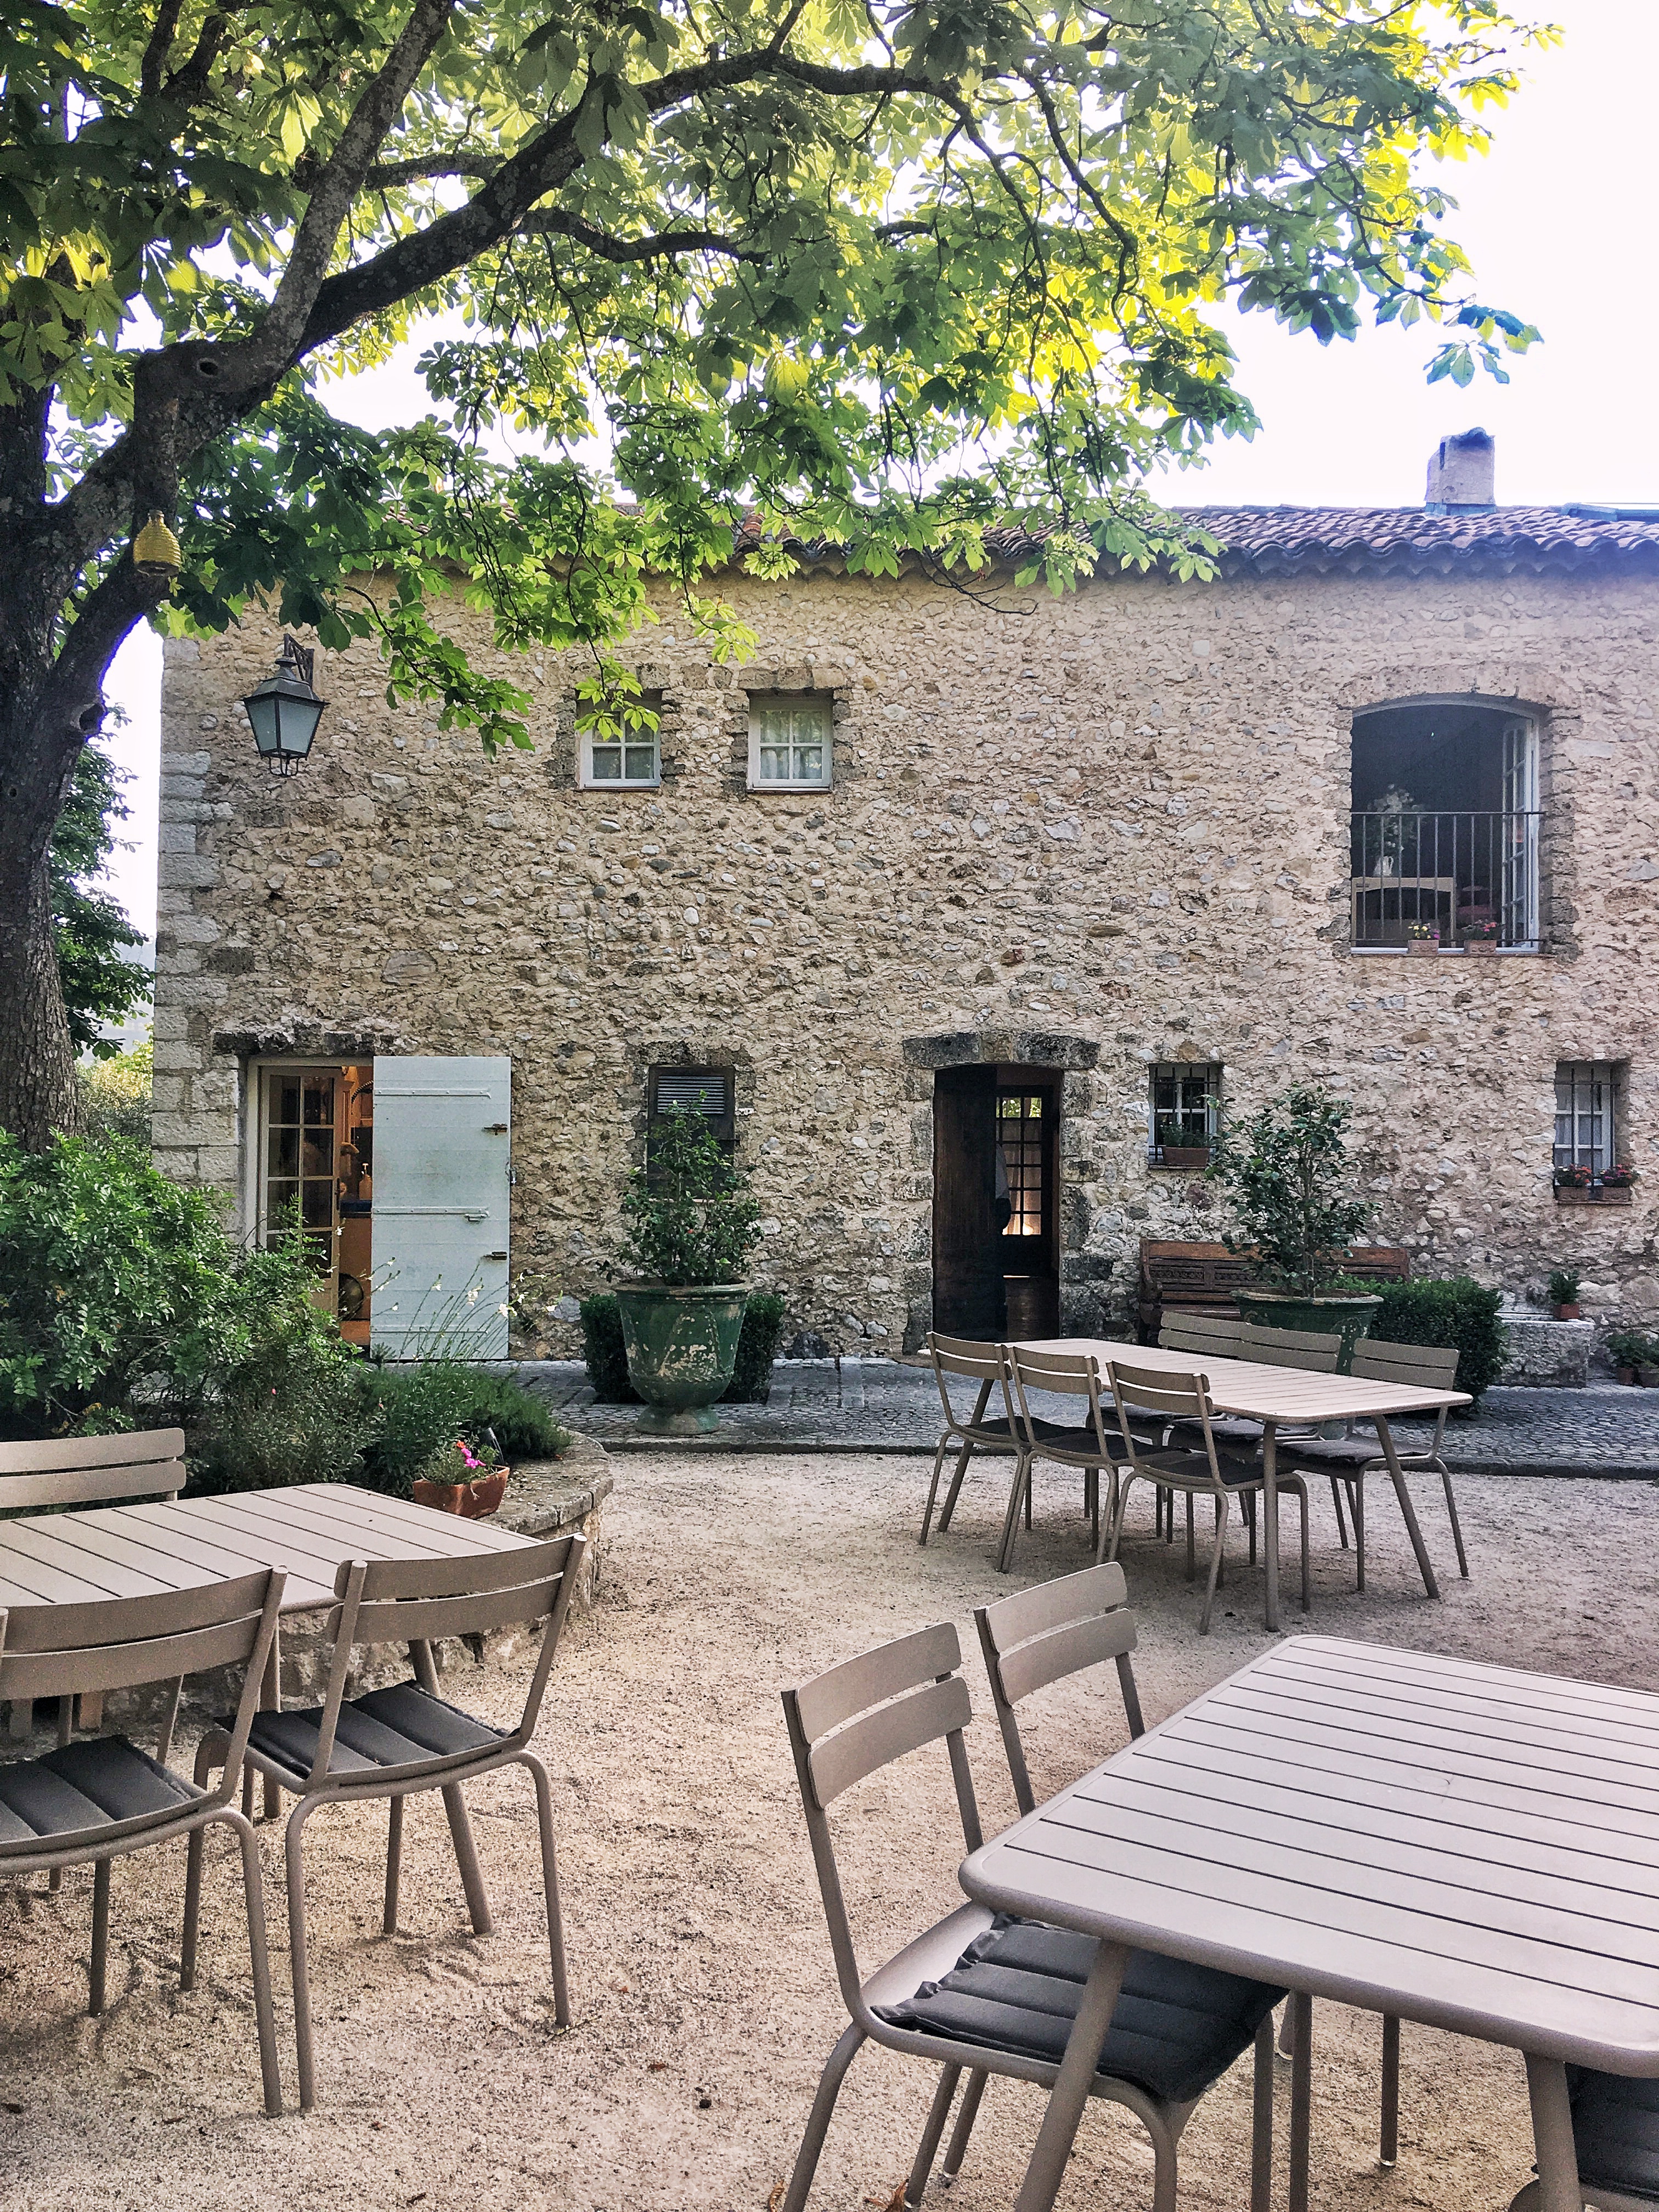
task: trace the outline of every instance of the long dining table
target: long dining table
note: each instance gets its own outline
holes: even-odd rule
[[[1062,2179],[1130,1949],[1143,1948],[1290,1989],[1296,2010],[1292,2118],[1305,2122],[1311,2105],[1310,2001],[1316,1996],[1512,2048],[1524,2058],[1540,2189],[1539,2212],[1583,2212],[1565,2067],[1659,2079],[1659,1698],[1635,1691],[1363,1642],[1300,1636],[1279,1643],[964,1859],[961,1886],[976,1904],[1095,1936],[1098,1946],[1015,2209],[1049,2212]],[[1288,2212],[1307,2212],[1310,2181],[1304,2125],[1294,2127]]]
[[[1217,1411],[1260,1423],[1262,1430],[1262,1516],[1265,1561],[1265,1626],[1273,1632],[1279,1626],[1279,1561],[1277,1482],[1278,1432],[1281,1426],[1313,1427],[1332,1421],[1364,1420],[1374,1425],[1426,1593],[1437,1600],[1440,1592],[1389,1426],[1389,1416],[1430,1415],[1472,1402],[1465,1392],[1423,1389],[1363,1378],[1104,1340],[1066,1338],[1035,1340],[1016,1349],[1093,1356],[1103,1372],[1115,1361],[1167,1372],[1200,1373],[1207,1378],[1210,1398]]]

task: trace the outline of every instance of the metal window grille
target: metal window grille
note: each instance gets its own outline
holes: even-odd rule
[[[1615,1121],[1615,1068],[1613,1063],[1565,1061],[1556,1064],[1553,1165],[1585,1168],[1600,1176],[1617,1159]]]
[[[1206,1148],[1213,1141],[1216,1133],[1221,1086],[1221,1068],[1218,1063],[1158,1063],[1150,1069],[1151,1139],[1149,1158],[1160,1161],[1166,1148]]]
[[[751,782],[763,786],[827,787],[830,781],[832,703],[827,695],[781,696],[756,698],[751,703]]]
[[[1005,1167],[1011,1212],[1003,1234],[1014,1237],[1040,1237],[1043,1232],[1043,1120],[1048,1103],[1042,1091],[1009,1091],[998,1092],[996,1131]]]

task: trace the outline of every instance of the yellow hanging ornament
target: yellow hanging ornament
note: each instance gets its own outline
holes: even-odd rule
[[[132,556],[135,565],[146,578],[172,580],[179,574],[181,564],[181,548],[160,510],[153,510],[133,541]]]

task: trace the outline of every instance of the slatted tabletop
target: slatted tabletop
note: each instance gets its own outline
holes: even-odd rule
[[[332,1601],[337,1569],[344,1560],[466,1557],[515,1547],[532,1541],[489,1521],[469,1521],[343,1484],[313,1484],[229,1495],[24,1516],[0,1523],[0,1607],[85,1601],[179,1589],[270,1566],[285,1569],[284,1613]]]
[[[1354,1641],[1300,1637],[1278,1645],[1054,1798],[963,1863],[962,1887],[978,1903],[1517,2048],[1544,2062],[1582,2063],[1620,2074],[1659,2077],[1659,1697]],[[1556,2202],[1567,2203],[1572,2183],[1552,2170]],[[1549,2092],[1565,2100],[1565,2081],[1549,2066]]]
[[[1060,1339],[1034,1341],[1018,1349],[1094,1357],[1103,1372],[1115,1360],[1166,1372],[1200,1373],[1206,1376],[1212,1401],[1217,1411],[1261,1422],[1263,1428],[1263,1536],[1265,1553],[1265,1626],[1279,1627],[1279,1560],[1276,1431],[1279,1425],[1311,1426],[1334,1420],[1364,1419],[1374,1424],[1428,1595],[1438,1597],[1438,1585],[1402,1475],[1388,1418],[1430,1413],[1472,1403],[1468,1393],[1418,1389],[1374,1380],[1103,1340]]]

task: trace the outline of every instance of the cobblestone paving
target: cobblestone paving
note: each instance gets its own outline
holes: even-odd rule
[[[641,1435],[637,1407],[594,1404],[583,1368],[576,1363],[521,1363],[520,1377],[548,1397],[568,1424],[616,1449],[807,1450],[932,1451],[939,1434],[939,1401],[931,1375],[889,1360],[779,1363],[768,1404],[717,1407],[718,1428],[705,1438],[653,1438]],[[1659,1391],[1595,1384],[1583,1389],[1495,1388],[1487,1392],[1478,1415],[1449,1425],[1446,1456],[1455,1470],[1659,1476]],[[1395,1425],[1403,1443],[1426,1434],[1426,1427],[1402,1421]]]

